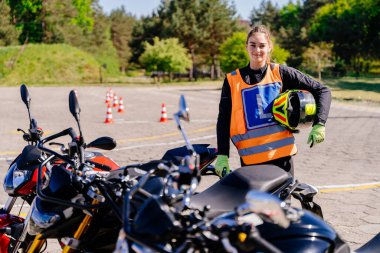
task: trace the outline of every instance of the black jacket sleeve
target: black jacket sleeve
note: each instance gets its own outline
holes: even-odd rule
[[[330,108],[331,102],[331,92],[329,88],[325,86],[313,79],[299,71],[293,68],[282,65],[280,65],[280,73],[283,83],[283,87],[282,92],[283,92],[289,89],[299,89],[306,90],[312,93],[316,101],[317,108],[317,112],[314,124],[320,123],[325,124],[327,120]]]
[[[231,115],[232,105],[230,85],[229,84],[227,78],[225,78],[222,89],[220,101],[219,106],[219,112],[217,122],[217,140],[218,154],[225,155],[229,156],[230,142],[230,127]]]

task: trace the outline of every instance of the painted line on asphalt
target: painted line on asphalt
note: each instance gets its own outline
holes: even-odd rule
[[[338,192],[346,191],[361,190],[376,188],[379,188],[380,186],[380,182],[367,182],[369,183],[355,184],[335,185],[320,186],[316,186],[320,191],[321,193]]]
[[[139,148],[157,146],[162,146],[175,145],[185,143],[185,141],[183,140],[177,140],[179,141],[168,142],[156,143],[146,144],[131,146],[126,147],[118,148],[108,151],[103,151],[103,153],[110,152],[112,152],[126,150]],[[200,140],[211,139],[216,138],[216,135],[207,135],[209,136],[205,136],[194,138],[188,139],[191,141],[196,141]]]
[[[165,134],[152,136],[142,137],[126,139],[117,140],[118,143],[135,142],[136,142],[161,139],[166,137],[179,136],[180,134],[180,132],[176,131],[177,132],[173,132]],[[196,133],[203,132],[215,129],[216,129],[214,124],[212,126],[201,128],[190,131],[187,132],[189,133]],[[154,144],[149,144],[152,145]]]
[[[5,152],[0,152],[0,155],[14,155],[18,154],[18,152],[12,151],[7,151]]]
[[[117,124],[154,124],[158,123],[158,121],[154,121],[138,120],[133,120],[133,121],[120,118],[121,119],[114,119],[114,122]],[[217,120],[211,119],[191,119],[191,122],[206,122],[215,123],[216,125]],[[169,120],[173,120],[171,119],[169,118]]]
[[[168,137],[179,136],[181,132],[178,131],[165,134],[159,135],[142,137],[126,139],[117,140],[117,144],[118,143],[138,142],[145,141],[161,139]],[[215,130],[215,125],[210,126],[189,131],[187,132],[190,133],[196,133],[205,132],[211,130]],[[0,152],[0,156],[4,156],[17,155],[19,154],[19,152],[13,151],[8,151],[4,152]],[[5,161],[12,160],[16,157],[0,157],[0,161]],[[151,144],[142,146],[140,147],[153,146],[162,146],[167,144],[168,143],[164,144],[160,143],[158,144]],[[113,151],[129,149],[135,148],[137,146],[132,146],[134,147],[126,147],[123,149],[115,149],[111,151]],[[208,137],[204,139],[209,139],[209,137]]]

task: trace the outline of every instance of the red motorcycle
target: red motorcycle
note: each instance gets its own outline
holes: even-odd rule
[[[27,107],[30,124],[28,131],[17,129],[19,131],[23,132],[23,139],[28,143],[10,165],[4,180],[3,186],[5,191],[9,196],[4,206],[0,211],[0,252],[8,253],[9,252],[15,252],[21,247],[23,243],[28,241],[25,225],[25,220],[18,216],[11,214],[17,199],[20,198],[30,205],[36,196],[37,175],[39,165],[49,157],[37,148],[37,143],[42,139],[43,131],[37,124],[37,121],[31,116],[30,107],[31,99],[27,87],[23,84],[20,88],[21,96],[22,100]],[[95,170],[108,171],[118,169],[120,166],[111,159],[98,152],[85,152],[85,159],[87,163],[92,165]],[[81,140],[81,145],[86,148],[101,148],[105,141],[109,144],[111,139],[113,144],[106,149],[112,149],[117,146],[115,141],[109,137],[102,137],[88,144],[84,144],[83,137]],[[49,173],[49,167],[55,164],[60,164],[62,160],[57,159],[50,161],[49,166],[43,167],[43,177],[48,177]],[[63,144],[55,143],[51,144],[61,146],[61,150],[65,155],[70,156],[73,152],[70,147],[75,148],[73,145],[66,149]],[[20,206],[20,211],[24,207]]]

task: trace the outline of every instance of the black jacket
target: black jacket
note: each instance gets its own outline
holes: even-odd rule
[[[313,124],[321,123],[325,124],[328,117],[331,101],[331,93],[328,87],[325,86],[299,71],[293,68],[283,65],[279,65],[279,70],[283,84],[282,92],[283,92],[289,89],[299,89],[306,90],[312,93],[316,101],[317,107],[317,113]],[[232,104],[230,86],[226,77],[222,88],[220,103],[219,104],[219,113],[217,123],[217,136],[218,154],[229,156],[230,144],[230,125]],[[253,70],[249,66],[239,69],[241,75],[245,82],[253,85],[259,82],[264,78],[267,69],[267,65],[261,69]],[[271,64],[272,70],[275,64]]]

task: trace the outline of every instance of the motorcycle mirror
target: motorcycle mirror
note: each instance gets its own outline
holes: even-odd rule
[[[250,210],[251,211],[257,214],[263,214],[265,217],[270,219],[274,223],[284,228],[289,227],[290,223],[289,219],[286,216],[282,208],[285,202],[282,202],[276,197],[264,192],[254,191],[256,190],[252,190],[247,193],[245,198]]]
[[[190,120],[189,115],[189,108],[187,106],[186,101],[184,95],[181,95],[179,103],[179,110],[177,114],[178,114],[179,118],[181,118],[185,120],[185,121],[189,121]]]
[[[29,110],[30,104],[31,99],[27,88],[25,84],[22,84],[20,87],[20,91],[22,100]]]
[[[87,143],[87,148],[97,148],[105,150],[111,150],[115,148],[117,144],[116,145],[116,141],[113,138],[109,137],[100,137],[96,139],[88,144]]]
[[[37,126],[37,121],[33,118],[32,117],[31,124],[31,128],[37,128],[38,124]]]
[[[78,123],[80,119],[80,114],[81,108],[80,110],[79,104],[77,98],[77,97],[74,90],[71,90],[69,96],[69,105],[70,111],[73,116],[76,120]]]

